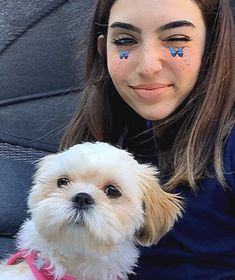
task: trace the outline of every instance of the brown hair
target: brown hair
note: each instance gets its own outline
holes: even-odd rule
[[[223,163],[222,152],[224,144],[234,124],[234,101],[235,97],[234,88],[235,59],[234,54],[234,25],[232,13],[227,0],[194,0],[202,12],[207,28],[206,46],[199,75],[196,85],[183,105],[173,114],[161,121],[156,122],[153,129],[155,134],[164,136],[164,132],[186,114],[187,116],[181,126],[170,151],[163,153],[156,143],[156,154],[159,160],[159,167],[163,170],[170,166],[171,173],[170,180],[163,186],[167,189],[171,189],[182,183],[187,183],[196,190],[196,180],[205,175],[208,164],[212,162],[218,179],[222,186],[226,186],[223,171]],[[99,0],[96,8],[92,25],[88,47],[88,57],[86,71],[86,85],[81,100],[79,109],[72,120],[61,142],[61,148],[67,148],[72,145],[84,141],[103,141],[116,144],[130,117],[138,118],[119,96],[108,73],[105,56],[102,59],[97,50],[97,39],[100,34],[106,35],[110,10],[115,1]]]

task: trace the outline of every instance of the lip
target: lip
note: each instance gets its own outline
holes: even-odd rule
[[[157,83],[154,83],[150,84],[142,84],[135,86],[130,86],[136,95],[142,99],[152,102],[153,101],[157,101],[161,99],[162,97],[172,85],[172,84]]]
[[[152,83],[150,84],[142,84],[135,86],[131,86],[131,88],[133,88],[135,90],[153,90],[161,88],[165,88],[171,86],[170,84],[158,83]]]

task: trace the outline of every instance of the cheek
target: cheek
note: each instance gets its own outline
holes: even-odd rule
[[[142,208],[139,206],[131,204],[130,201],[127,203],[123,203],[123,204],[119,209],[117,208],[115,212],[118,221],[117,222],[122,230],[126,233],[133,235],[136,229],[140,227],[143,223],[144,219]]]
[[[177,78],[181,81],[181,86],[186,85],[184,86],[188,85],[190,91],[192,87],[193,87],[197,80],[201,65],[202,55],[202,54],[197,52],[194,50],[189,48],[185,48],[184,51],[183,57],[179,57],[179,56],[169,58],[169,62],[171,66],[172,70],[175,74]]]
[[[200,69],[202,57],[201,58],[201,54],[197,53],[193,50],[187,50],[186,48],[185,53],[185,55],[182,61],[181,69],[187,71],[192,72],[190,73],[195,73],[197,75]]]
[[[201,61],[201,55],[197,53],[193,50],[188,48],[185,48],[183,52],[183,56],[181,57],[177,55],[174,57],[173,58],[169,52],[168,56],[168,60],[172,67],[176,71],[183,71],[198,72],[200,67]]]
[[[123,80],[127,77],[130,72],[131,68],[131,54],[130,52],[127,59],[124,58],[124,57],[121,59],[118,52],[110,54],[109,54],[107,58],[108,68],[109,73],[114,83],[115,84],[116,84]]]

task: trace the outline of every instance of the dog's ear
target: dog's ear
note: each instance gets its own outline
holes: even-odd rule
[[[54,178],[51,176],[55,176],[56,172],[55,174],[54,168],[55,168],[54,160],[57,156],[57,154],[51,154],[46,156],[45,156],[36,162],[35,163],[36,166],[35,171],[33,177],[33,184],[28,197],[28,207],[31,208],[40,200],[42,192],[42,186],[44,187],[46,186],[47,178]]]
[[[50,154],[43,157],[36,162],[36,169],[33,178],[34,184],[38,183],[36,182],[41,180],[42,175],[44,178],[46,174],[51,173],[49,167],[54,167],[53,160],[58,157],[58,154]]]
[[[157,179],[155,175],[156,173],[155,169],[151,167],[146,165],[142,165],[143,170],[140,174],[139,183],[143,191],[144,197],[144,206],[145,220],[143,225],[136,233],[136,240],[140,245],[145,246],[149,246],[157,243],[163,235],[165,235],[172,227],[177,219],[182,216],[183,206],[182,200],[179,195],[175,194],[171,194],[164,191],[159,184]]]

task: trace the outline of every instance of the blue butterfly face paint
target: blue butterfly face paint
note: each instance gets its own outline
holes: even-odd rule
[[[181,47],[177,49],[173,48],[174,47],[169,47],[170,52],[172,56],[172,57],[176,57],[178,53],[179,58],[180,57],[183,57],[183,53],[184,55],[183,50],[185,48]]]
[[[120,50],[118,51],[119,55],[120,60],[121,59],[126,58],[124,59],[128,59],[129,55],[129,51],[122,51]]]

